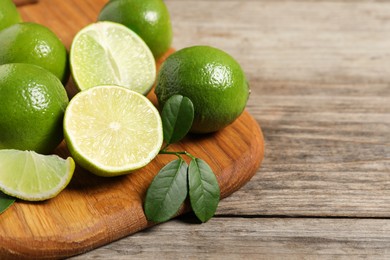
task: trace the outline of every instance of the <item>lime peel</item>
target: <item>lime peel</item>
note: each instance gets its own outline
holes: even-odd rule
[[[138,34],[145,42],[149,47],[153,53],[155,58],[158,59],[164,55],[171,45],[172,41],[172,28],[169,11],[163,0],[150,0],[146,1],[132,0],[121,0],[117,1],[109,1],[101,10],[98,17],[98,20],[103,21],[110,21],[120,23],[126,26]]]

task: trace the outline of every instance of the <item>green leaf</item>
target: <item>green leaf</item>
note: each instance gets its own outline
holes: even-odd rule
[[[194,117],[194,109],[193,104],[190,99],[181,95],[174,95],[168,99],[164,106],[161,114],[163,127],[163,135],[164,139],[167,144],[175,143],[179,141],[186,136],[192,125]]]
[[[189,179],[189,193],[191,205],[194,212],[198,219],[203,222],[207,222],[214,214],[217,208],[220,198],[220,190],[217,179],[215,175],[209,165],[203,160],[198,158],[195,158],[190,161],[188,177]]]
[[[156,222],[160,222],[167,221],[175,215],[186,198],[188,192],[187,177],[188,164],[181,158],[171,162],[161,169],[152,182],[147,191],[144,206],[145,213],[148,220]]]
[[[15,202],[15,198],[9,196],[0,191],[0,214],[4,212],[7,209]]]

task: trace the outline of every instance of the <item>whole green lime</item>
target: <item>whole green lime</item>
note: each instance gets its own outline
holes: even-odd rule
[[[140,36],[145,42],[151,50],[155,58],[157,59],[163,55],[170,47],[172,40],[172,29],[168,9],[162,0],[115,0],[107,3],[103,8],[98,16],[98,20],[103,21],[105,20],[120,23],[128,27]]]
[[[69,101],[65,90],[58,78],[46,70],[38,66],[30,64],[20,64],[19,63],[0,65],[0,149],[8,149],[31,150],[41,153],[49,153],[63,140],[62,123],[65,109]]]
[[[0,30],[12,25],[18,23],[22,21],[21,17],[15,5],[12,0],[1,0],[0,3]]]
[[[161,106],[164,105],[165,101],[173,95],[178,94],[188,97],[193,102],[195,115],[193,124],[191,130],[194,133],[205,133],[214,132],[232,123],[243,111],[246,105],[249,95],[249,86],[242,68],[236,60],[224,51],[208,46],[193,46],[175,52],[164,61],[159,71],[155,93]]]
[[[51,30],[44,26],[39,24],[26,22],[15,24],[1,31],[0,32],[0,64],[17,63],[28,63],[37,65],[51,72],[56,76],[64,83],[68,80],[69,73],[67,51],[65,47],[61,41]]]

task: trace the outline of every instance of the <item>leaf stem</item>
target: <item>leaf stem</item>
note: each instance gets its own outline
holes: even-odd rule
[[[195,157],[189,153],[185,151],[185,154],[192,159],[196,159],[196,157]]]
[[[166,154],[177,155],[186,154],[186,152],[184,151],[175,152],[173,151],[160,150],[159,154]]]
[[[160,152],[162,151],[166,151],[170,144],[171,143],[166,143],[164,147],[162,148]]]
[[[168,154],[175,155],[181,158],[181,155],[186,155],[192,159],[195,159],[195,157],[186,151],[168,151],[164,149],[160,150],[159,154]]]

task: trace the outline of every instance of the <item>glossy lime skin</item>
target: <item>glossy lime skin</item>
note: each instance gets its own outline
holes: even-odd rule
[[[62,123],[65,109],[69,101],[65,90],[62,84],[57,77],[43,68],[30,64],[15,64],[0,65],[0,149],[8,149],[31,150],[41,153],[50,153],[63,140]]]
[[[165,4],[162,0],[115,0],[107,3],[101,11],[98,17],[98,21],[110,21],[120,23],[128,27],[140,36],[145,42],[151,50],[156,59],[160,58],[169,48],[171,46],[172,38],[172,29],[169,12]]]
[[[12,0],[0,0],[0,31],[5,28],[22,21],[21,17],[15,5]]]
[[[217,131],[232,123],[244,110],[249,96],[249,87],[244,73],[241,67],[236,60],[224,51],[208,46],[193,46],[178,51],[169,56],[162,65],[159,72],[155,92],[161,107],[171,95],[180,94],[189,98],[193,102],[195,116],[193,124],[190,131],[194,133],[208,133]]]
[[[69,76],[68,59],[67,50],[59,38],[48,28],[42,25],[34,23],[27,22],[25,23],[18,23],[0,31],[0,64],[17,63],[27,63],[37,65],[51,72],[65,84]]]

